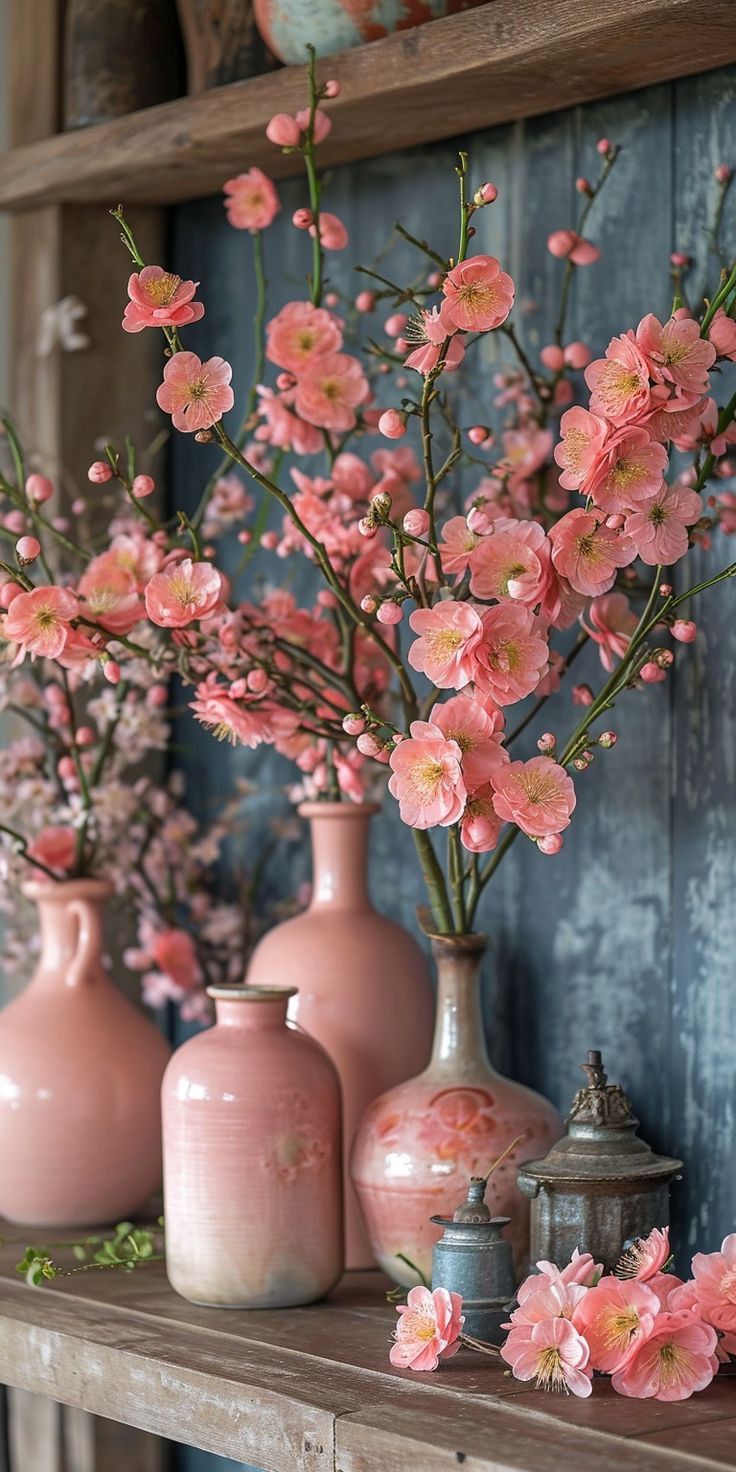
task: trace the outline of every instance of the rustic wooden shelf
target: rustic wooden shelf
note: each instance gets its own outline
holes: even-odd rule
[[[736,1380],[726,1372],[703,1394],[676,1405],[621,1400],[601,1381],[589,1401],[538,1393],[504,1375],[502,1366],[467,1349],[432,1376],[392,1371],[387,1360],[394,1311],[384,1301],[385,1282],[378,1273],[350,1274],[325,1304],[303,1309],[250,1313],[191,1307],[168,1287],[161,1264],[129,1274],[91,1272],[33,1291],[12,1271],[19,1249],[6,1241],[0,1252],[0,1382],[275,1472],[455,1472],[465,1461],[473,1472],[609,1472],[712,1472],[736,1465]]]
[[[320,63],[321,76],[336,75],[344,85],[341,97],[329,106],[335,127],[319,153],[325,165],[343,163],[557,109],[736,61],[736,35],[733,0],[542,0],[490,0],[485,6],[394,35]],[[215,193],[232,173],[256,164],[279,178],[300,171],[299,156],[285,156],[265,140],[264,127],[273,112],[292,112],[305,103],[304,68],[290,68],[143,111],[102,125],[24,144],[0,156],[0,209],[17,210],[57,203],[110,202],[170,204]]]

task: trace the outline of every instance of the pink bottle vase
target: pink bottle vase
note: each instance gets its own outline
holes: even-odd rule
[[[285,1020],[291,991],[246,987],[210,988],[216,1007],[216,1026],[190,1039],[173,1055],[163,1082],[164,1187],[167,1273],[175,1291],[199,1305],[247,1308],[279,1308],[310,1303],[325,1295],[339,1280],[343,1267],[340,1091],[336,1070],[320,1045]]]
[[[518,1163],[545,1153],[564,1131],[557,1111],[538,1094],[500,1075],[491,1066],[486,1049],[480,1003],[480,963],[486,944],[484,936],[433,937],[432,947],[438,971],[438,1002],[434,1044],[430,1064],[419,1076],[385,1094],[370,1106],[356,1135],[351,1170],[377,1260],[388,1274],[407,1287],[418,1280],[401,1256],[413,1262],[430,1280],[432,1246],[442,1232],[429,1221],[432,1216],[450,1217],[466,1194],[470,1176],[483,1175],[518,1136],[519,1142],[491,1176],[486,1197],[494,1215],[512,1219],[506,1234],[512,1242],[517,1270],[524,1264],[529,1244],[529,1204],[515,1184]]]
[[[112,888],[101,880],[84,879],[56,883],[32,881],[24,885],[24,894],[38,903],[43,953],[31,984],[0,1013],[0,1216],[31,1226],[74,1228],[126,1219],[144,1206],[161,1181],[159,1088],[170,1050],[160,1032],[121,994],[102,966],[102,912]]]
[[[427,967],[418,945],[406,931],[374,910],[368,897],[366,875],[369,818],[378,811],[377,805],[320,802],[303,804],[298,811],[310,820],[313,858],[313,895],[309,910],[267,933],[254,952],[247,977],[251,984],[299,987],[290,1015],[325,1047],[337,1068],[342,1086],[344,1124],[346,1255],[348,1269],[375,1266],[359,1205],[349,1181],[348,1162],[353,1135],[368,1104],[380,1093],[412,1075],[427,1062],[431,1045],[432,993]]]

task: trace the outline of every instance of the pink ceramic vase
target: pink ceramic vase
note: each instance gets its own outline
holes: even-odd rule
[[[247,1308],[278,1308],[310,1303],[325,1295],[337,1282],[343,1270],[340,1091],[336,1071],[321,1046],[285,1020],[290,991],[246,987],[210,988],[216,1007],[216,1026],[190,1039],[173,1055],[163,1082],[164,1189],[167,1275],[175,1291],[200,1305]]]
[[[304,804],[298,811],[311,822],[313,861],[313,895],[309,910],[267,933],[254,952],[247,978],[252,984],[299,987],[291,1015],[325,1047],[337,1068],[342,1086],[345,1153],[345,1203],[347,1267],[362,1268],[375,1265],[358,1204],[349,1181],[348,1157],[353,1135],[368,1104],[382,1092],[409,1077],[426,1063],[431,1045],[432,992],[427,967],[416,941],[398,925],[377,913],[370,904],[366,881],[368,825],[376,805],[319,802]]]
[[[159,1086],[170,1050],[160,1032],[120,993],[102,966],[102,910],[113,889],[101,880],[83,879],[56,883],[32,881],[24,885],[24,894],[38,903],[43,951],[31,984],[0,1013],[0,1215],[29,1226],[70,1228],[125,1219],[144,1206],[161,1181]]]
[[[399,1254],[411,1261],[430,1279],[432,1246],[442,1232],[429,1221],[432,1216],[450,1217],[466,1194],[470,1176],[483,1174],[518,1136],[518,1144],[492,1174],[486,1198],[494,1216],[511,1218],[507,1235],[512,1242],[517,1269],[521,1269],[529,1250],[529,1204],[515,1183],[518,1163],[545,1153],[564,1131],[558,1112],[539,1095],[495,1072],[487,1055],[480,1004],[480,962],[487,943],[482,936],[433,937],[432,946],[438,973],[437,1019],[431,1061],[423,1073],[383,1095],[370,1106],[357,1133],[352,1154],[352,1174],[378,1263],[397,1281],[409,1286],[418,1280]]]

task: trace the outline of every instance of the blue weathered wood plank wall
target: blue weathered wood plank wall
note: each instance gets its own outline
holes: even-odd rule
[[[500,1067],[541,1090],[564,1109],[580,1080],[578,1065],[589,1046],[602,1046],[611,1073],[629,1089],[649,1141],[687,1161],[686,1178],[676,1194],[675,1222],[683,1258],[697,1246],[715,1245],[735,1224],[733,963],[736,955],[736,907],[733,902],[736,822],[736,644],[733,591],[729,584],[700,602],[701,642],[681,655],[669,684],[629,697],[614,714],[620,741],[579,783],[579,808],[562,856],[550,861],[520,842],[500,871],[480,917],[495,944],[495,979],[488,978],[487,1015],[493,1058]],[[708,258],[702,218],[718,161],[736,162],[736,70],[729,69],[443,144],[338,170],[332,182],[331,205],[351,227],[351,258],[369,263],[383,245],[394,217],[450,252],[455,234],[453,166],[457,145],[469,148],[475,182],[490,178],[499,185],[500,202],[481,216],[476,248],[495,252],[519,283],[526,343],[533,352],[551,338],[560,269],[544,248],[548,230],[569,224],[575,205],[573,178],[596,169],[595,140],[608,135],[626,149],[596,210],[593,232],[605,249],[602,263],[578,275],[570,334],[601,348],[650,309],[665,316],[669,308],[668,255],[675,246],[697,256],[696,285],[704,283]],[[247,272],[249,238],[228,228],[219,198],[180,208],[175,214],[171,259],[179,273],[200,279],[208,316],[187,342],[230,358],[241,385],[249,381],[249,326],[253,302]],[[238,774],[257,782],[251,843],[256,848],[288,768],[269,752],[230,752],[187,726],[181,733],[192,791],[202,811],[215,811]],[[375,903],[411,927],[420,893],[410,837],[390,804],[375,826],[372,878]],[[282,188],[283,212],[269,239],[277,305],[297,294],[305,269],[304,240],[288,223],[305,190],[297,180]],[[492,372],[504,345],[489,339],[483,346],[463,416],[465,424],[488,418]],[[175,498],[196,500],[208,453],[179,436],[173,450]],[[563,733],[574,724],[568,694],[553,700],[545,726]],[[277,875],[280,892],[289,894],[307,870],[304,848]],[[227,1465],[198,1453],[181,1451],[185,1472],[213,1472]],[[717,553],[697,553],[687,560],[690,578],[716,565]],[[392,272],[400,280],[412,257],[399,248],[391,256]],[[596,675],[594,650],[581,658],[579,676]],[[352,290],[345,265],[335,257],[335,277]],[[734,243],[733,201],[726,228]]]

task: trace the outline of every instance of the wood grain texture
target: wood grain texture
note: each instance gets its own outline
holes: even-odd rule
[[[250,1459],[268,1472],[442,1472],[466,1463],[476,1472],[585,1472],[592,1466],[616,1466],[622,1472],[690,1472],[733,1464],[722,1427],[733,1423],[733,1380],[719,1382],[705,1395],[684,1405],[633,1407],[633,1417],[612,1414],[613,1391],[602,1385],[587,1403],[531,1394],[525,1386],[506,1377],[501,1365],[464,1349],[446,1369],[431,1377],[391,1370],[387,1353],[394,1311],[384,1300],[385,1282],[378,1273],[349,1275],[328,1302],[303,1309],[247,1312],[198,1309],[175,1297],[159,1264],[134,1275],[87,1275],[33,1292],[12,1276],[13,1249],[0,1252],[0,1375],[7,1382],[151,1431],[161,1432],[218,1455]],[[697,1428],[687,1452],[678,1443],[681,1432]],[[83,1460],[73,1472],[88,1472]]]
[[[595,0],[490,0],[484,7],[404,32],[320,63],[320,75],[339,77],[343,95],[330,107],[335,127],[320,151],[325,165],[369,157],[394,149],[544,112],[736,61],[736,37],[731,0],[612,0],[604,7]],[[266,141],[263,128],[273,112],[293,112],[305,102],[304,68],[292,67],[193,98],[167,104],[69,136],[58,137],[11,152],[0,161],[0,208],[24,209],[43,202],[82,202],[101,199],[170,203],[209,194],[231,174],[255,163],[281,178],[300,171],[298,155],[283,155]]]

